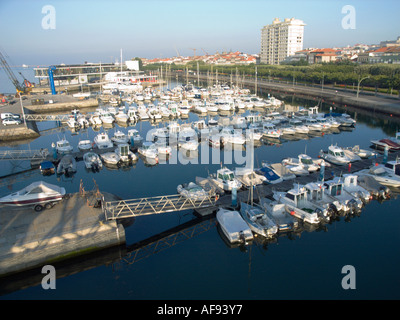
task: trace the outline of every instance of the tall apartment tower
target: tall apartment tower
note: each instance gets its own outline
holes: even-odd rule
[[[275,18],[272,24],[264,26],[261,30],[261,42],[260,63],[264,63],[268,64],[277,65],[287,57],[294,54],[295,52],[303,49],[303,36],[305,23],[301,20],[295,19],[293,18],[280,21],[279,18]]]

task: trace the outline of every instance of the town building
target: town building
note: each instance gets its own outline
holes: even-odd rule
[[[287,18],[280,22],[279,18],[275,18],[272,24],[264,26],[261,30],[261,40],[260,63],[276,65],[283,61],[288,57],[303,49],[304,28],[305,24],[302,20],[292,18],[290,19]]]

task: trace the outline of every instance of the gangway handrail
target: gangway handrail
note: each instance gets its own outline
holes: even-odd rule
[[[215,195],[208,195],[198,200],[189,198],[179,194],[175,194],[173,195],[167,195],[143,198],[122,200],[110,201],[104,203],[104,213],[107,220],[136,217],[139,216],[186,210],[210,207],[215,206],[217,199]]]
[[[49,152],[47,148],[42,149],[38,150],[6,150],[0,151],[0,160],[37,160],[37,159],[41,160],[45,160],[49,156]]]

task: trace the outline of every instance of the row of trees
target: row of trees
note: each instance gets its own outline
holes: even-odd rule
[[[316,64],[310,65],[253,65],[210,65],[200,61],[188,63],[186,66],[172,64],[170,65],[163,65],[164,71],[167,67],[171,70],[181,70],[186,71],[186,69],[196,72],[209,73],[230,74],[243,76],[254,76],[256,72],[259,78],[275,80],[292,81],[294,80],[302,83],[347,86],[357,86],[358,82],[363,78],[362,86],[370,88],[374,90],[378,90],[396,94],[400,93],[400,66],[385,64],[377,64],[361,65],[350,62]],[[157,70],[161,68],[161,63],[144,66],[144,70]]]

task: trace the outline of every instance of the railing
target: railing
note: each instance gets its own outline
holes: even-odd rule
[[[30,161],[39,160],[45,160],[49,156],[49,152],[47,148],[46,149],[34,150],[10,150],[0,151],[0,161],[3,160],[32,160]]]
[[[69,119],[70,115],[66,115],[48,114],[25,114],[24,118],[25,118],[26,121],[66,121]]]
[[[111,220],[125,218],[129,218],[146,215],[156,214],[186,210],[203,208],[215,206],[217,199],[214,195],[210,196],[205,196],[204,198],[197,200],[185,197],[179,194],[174,195],[169,195],[154,197],[134,199],[124,200],[105,202],[103,209],[107,220]]]

